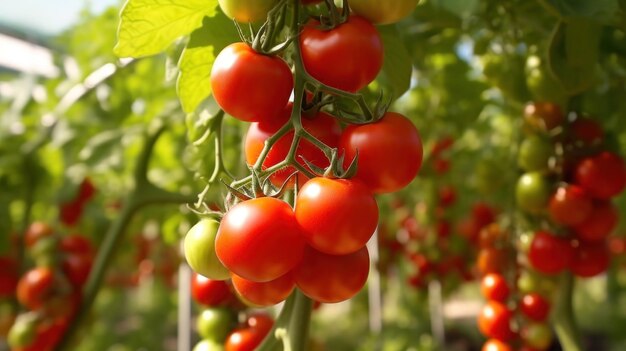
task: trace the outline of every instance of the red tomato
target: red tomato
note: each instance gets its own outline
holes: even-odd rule
[[[381,120],[370,124],[360,125],[350,125],[343,131],[340,141],[340,149],[345,150],[344,164],[349,165],[358,152],[358,169],[355,178],[360,179],[376,193],[385,193],[394,192],[403,188],[413,180],[421,167],[423,152],[421,139],[418,131],[409,119],[398,113],[387,112]]]
[[[225,112],[238,119],[249,122],[255,122],[274,119],[286,105],[293,89],[293,77],[289,65],[282,59],[276,56],[270,56],[257,53],[247,44],[240,42],[231,44],[222,50],[215,59],[212,69],[210,79],[212,92],[216,101]]]
[[[447,159],[440,158],[437,158],[433,159],[433,168],[435,172],[437,175],[441,175],[445,174],[449,172],[451,168],[451,161]]]
[[[575,139],[581,141],[586,144],[592,144],[602,140],[604,136],[604,132],[602,128],[597,121],[587,118],[577,118],[570,126],[570,129],[572,134]]]
[[[15,259],[8,257],[0,257],[0,270],[3,274],[0,274],[0,299],[4,298],[8,298],[12,297],[15,293],[19,278],[18,271],[18,265]]]
[[[619,214],[614,205],[609,202],[596,202],[589,216],[582,222],[573,228],[578,238],[585,241],[601,241],[611,234],[617,225],[619,220]]]
[[[54,273],[50,268],[44,267],[39,267],[30,270],[23,275],[19,281],[17,287],[17,298],[20,303],[31,310],[36,310],[42,307],[51,295],[52,295],[55,283]]]
[[[576,182],[586,189],[591,196],[601,199],[608,199],[621,193],[626,185],[626,166],[622,158],[617,155],[610,152],[603,152],[595,156],[587,158],[581,161],[577,166],[575,176]]]
[[[548,232],[540,231],[535,233],[530,246],[528,257],[532,266],[538,271],[545,274],[556,274],[561,272],[569,267],[573,256],[573,250],[569,241],[558,237]]]
[[[27,247],[31,247],[41,238],[53,235],[53,230],[50,226],[45,223],[41,222],[33,222],[27,229],[24,235],[25,244]]]
[[[504,305],[496,301],[489,301],[482,309],[478,317],[478,326],[481,333],[488,337],[500,340],[505,342],[512,339],[514,337],[514,333],[511,329],[511,321],[513,318],[513,313]]]
[[[550,306],[549,302],[545,299],[538,293],[528,293],[523,296],[520,303],[520,309],[523,314],[530,319],[534,321],[542,322],[546,320],[549,314],[550,310]]]
[[[451,148],[454,143],[454,142],[453,138],[448,136],[449,137],[444,137],[438,140],[433,147],[431,154],[434,157],[438,156],[443,152]]]
[[[234,330],[227,338],[225,345],[225,351],[254,351],[256,348],[263,340],[270,331],[273,324],[273,320],[267,316],[262,314],[256,314],[248,318],[246,327]]]
[[[482,348],[481,351],[513,351],[512,347],[506,343],[496,339],[489,339],[484,343]]]
[[[247,162],[250,166],[254,165],[262,151],[265,141],[289,121],[292,110],[293,104],[289,103],[275,120],[258,123],[251,123],[246,135],[244,148]],[[326,113],[320,112],[311,118],[303,114],[301,120],[305,130],[322,142],[332,148],[338,147],[341,128],[336,119]],[[302,158],[319,167],[324,168],[329,167],[329,160],[322,151],[305,139],[300,139],[296,154],[297,161],[308,169]],[[263,163],[263,170],[272,166],[284,160],[287,156],[293,140],[294,132],[290,131],[275,143]],[[270,178],[273,184],[277,186],[282,185],[295,170],[293,167],[287,167],[272,174]],[[299,173],[297,179],[301,187],[308,179],[305,174]]]
[[[90,273],[93,261],[91,257],[87,255],[74,254],[70,254],[65,256],[62,260],[62,268],[63,272],[69,280],[74,288],[81,288],[86,282]]]
[[[448,207],[452,205],[456,202],[456,192],[455,188],[451,185],[444,185],[438,189],[438,194],[439,204],[444,207]]]
[[[482,248],[486,248],[493,247],[497,246],[498,242],[506,239],[506,233],[502,229],[498,223],[492,223],[482,228],[479,234],[479,246]]]
[[[207,306],[214,307],[225,305],[232,300],[232,294],[229,287],[225,281],[209,279],[201,275],[194,273],[191,284],[191,290],[192,296],[196,302]]]
[[[378,223],[378,207],[374,197],[363,183],[357,180],[335,179],[316,177],[307,182],[298,193],[295,209],[296,219],[309,245],[317,250],[328,254],[337,255],[349,254],[357,251],[364,247],[375,231]]]
[[[73,234],[61,238],[60,243],[60,249],[66,253],[69,253],[77,255],[81,255],[92,256],[94,253],[94,249],[89,239],[83,235]]]
[[[383,45],[382,40],[375,26],[361,17],[352,15],[346,22],[331,30],[319,30],[320,22],[312,19],[303,29],[299,37],[299,43],[305,68],[310,75],[326,85],[349,92],[355,92],[363,88],[375,79],[382,67],[383,61]]]
[[[534,128],[548,130],[550,130],[562,124],[565,119],[565,117],[559,106],[553,103],[547,102],[536,102],[526,106],[524,112],[524,116],[527,123]]]
[[[268,197],[263,197],[242,202],[230,209],[221,220],[216,239],[216,253],[219,259],[230,271],[243,278],[257,282],[265,282],[273,280],[287,273],[299,263],[302,257],[305,241],[292,208],[284,201]]]
[[[473,217],[481,228],[496,221],[497,214],[495,210],[487,204],[482,202],[476,202],[472,207],[472,215]]]
[[[436,232],[438,237],[441,238],[447,238],[451,235],[452,227],[451,229],[451,224],[449,221],[445,220],[439,220],[436,224]]]
[[[510,289],[504,277],[500,274],[495,273],[491,273],[484,276],[481,282],[481,292],[484,297],[488,300],[493,300],[504,303],[508,298],[510,294]]]
[[[366,246],[354,253],[346,255],[327,255],[307,246],[302,261],[294,272],[296,283],[304,294],[314,300],[326,303],[334,303],[344,301],[356,295],[366,283],[369,271],[369,255]]]
[[[486,247],[481,249],[478,256],[477,260],[477,264],[479,272],[484,275],[491,273],[502,273],[506,270],[511,258],[511,254],[505,250],[501,248]]]
[[[573,226],[582,223],[591,214],[593,205],[592,201],[583,188],[575,185],[566,185],[558,188],[554,195],[551,198],[549,204],[549,213],[551,218],[555,223],[567,226]]]
[[[60,204],[59,215],[59,220],[64,224],[68,226],[75,226],[78,222],[82,215],[83,211],[83,204],[76,201],[69,202]]]
[[[259,306],[271,306],[279,303],[285,300],[291,293],[295,286],[294,278],[292,273],[288,271],[288,273],[272,281],[259,283],[250,281],[233,274],[231,275],[233,285],[238,294],[248,303]]]
[[[605,272],[608,268],[610,264],[610,254],[605,242],[595,243],[587,243],[581,242],[576,249],[573,261],[571,265],[571,269],[574,274],[579,277],[586,278],[595,276]]]

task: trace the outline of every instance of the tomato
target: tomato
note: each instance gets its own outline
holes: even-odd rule
[[[493,223],[486,226],[480,231],[479,236],[479,244],[481,248],[487,248],[496,246],[498,242],[502,241],[505,237],[506,233],[505,234],[498,223]]]
[[[254,165],[262,151],[266,140],[288,122],[294,105],[290,102],[279,115],[277,119],[258,123],[251,123],[247,132],[244,145],[246,161],[249,166]],[[301,120],[304,129],[323,143],[332,148],[337,148],[341,131],[341,127],[335,118],[323,112],[318,112],[315,116],[310,117],[303,114]],[[307,140],[301,138],[296,153],[296,160],[306,168],[310,169],[302,158],[311,163],[321,168],[329,167],[330,162],[323,152]],[[290,131],[275,143],[268,154],[263,164],[263,170],[272,166],[284,160],[287,156],[293,140],[294,132]],[[274,185],[281,186],[296,170],[292,167],[287,167],[272,174],[270,179]],[[306,175],[298,173],[298,182],[301,187],[308,179]]]
[[[200,340],[194,347],[191,351],[225,351],[224,346],[220,343],[210,339],[203,339],[205,340]]]
[[[550,130],[562,124],[565,120],[565,116],[559,106],[553,103],[547,102],[537,102],[535,103],[529,104],[525,107],[524,116],[527,124],[536,129]]]
[[[626,185],[626,166],[622,158],[617,155],[610,152],[603,152],[595,156],[587,158],[581,161],[576,168],[575,178],[576,182],[588,191],[591,196],[601,199],[608,199],[621,193]]]
[[[269,12],[280,0],[218,0],[219,5],[226,16],[239,22],[246,23],[257,22],[265,20]]]
[[[434,159],[433,160],[433,168],[436,174],[441,175],[445,174],[449,172],[451,168],[451,164],[450,160],[441,158],[436,158]]]
[[[284,201],[268,197],[263,197],[242,202],[231,208],[223,218],[218,231],[216,241],[216,252],[219,259],[230,271],[243,278],[257,282],[265,282],[273,280],[287,273],[298,264],[302,257],[305,241],[292,208]]]
[[[578,238],[585,241],[601,241],[611,234],[617,225],[619,220],[619,214],[617,209],[611,202],[596,202],[589,216],[582,222],[577,225],[573,228]]]
[[[520,275],[517,280],[517,286],[520,293],[528,294],[535,293],[539,293],[545,296],[552,296],[557,289],[557,285],[556,281],[549,276],[545,276],[538,272],[528,269],[523,271]]]
[[[340,141],[340,149],[345,151],[344,165],[349,165],[358,152],[358,168],[355,178],[363,181],[375,193],[387,193],[394,192],[403,188],[413,180],[421,167],[423,154],[422,142],[418,131],[410,120],[398,113],[388,112],[378,122],[362,125],[350,125],[343,131]]]
[[[553,339],[553,334],[548,324],[544,323],[535,323],[526,324],[521,330],[521,337],[526,346],[539,350],[547,350],[551,344]]]
[[[402,19],[410,14],[415,8],[420,0],[404,0],[391,2],[387,1],[373,0],[351,0],[349,4],[352,11],[358,15],[363,17],[373,23],[378,24],[388,24],[400,21]]]
[[[295,286],[295,281],[292,273],[288,271],[288,273],[274,280],[260,283],[247,280],[234,274],[232,276],[232,282],[234,288],[244,301],[257,306],[271,306],[279,303],[285,300],[291,293]]]
[[[584,222],[592,212],[592,208],[593,204],[591,199],[583,188],[575,185],[566,185],[558,188],[555,193],[551,198],[549,204],[549,211],[550,217],[555,223],[567,226],[574,226]]]
[[[586,278],[595,276],[605,272],[608,268],[610,264],[610,254],[605,242],[595,243],[587,243],[581,242],[575,251],[575,254],[571,265],[571,269],[574,274],[579,277]]]
[[[19,278],[18,271],[18,264],[14,258],[8,257],[0,257],[0,270],[3,274],[0,274],[0,298],[4,298],[11,297],[15,294]]]
[[[221,306],[230,302],[232,298],[232,293],[227,283],[221,280],[213,280],[205,277],[199,274],[194,274],[191,283],[191,290],[192,296],[196,302],[208,306]]]
[[[270,331],[273,324],[273,320],[267,316],[262,314],[257,314],[249,317],[247,321],[247,326],[243,328],[238,328],[229,335],[225,343],[225,351],[254,351],[258,345],[262,342],[265,337]]]
[[[455,188],[453,186],[449,185],[445,185],[438,189],[438,196],[439,204],[444,207],[448,207],[453,205],[456,201],[456,197],[457,197]]]
[[[513,351],[513,347],[512,349],[511,346],[506,343],[496,339],[489,339],[484,343],[482,348],[481,351]]]
[[[523,314],[530,319],[538,322],[542,322],[546,320],[550,312],[550,303],[544,298],[539,294],[535,292],[524,294],[520,302],[520,309]]]
[[[491,273],[503,273],[508,265],[510,260],[510,253],[503,249],[499,248],[488,247],[480,250],[477,260],[477,264],[479,272],[484,275]]]
[[[518,157],[518,166],[526,171],[542,171],[548,169],[550,159],[554,152],[554,147],[548,138],[533,134],[525,139],[520,146]]]
[[[60,222],[68,226],[75,226],[81,218],[83,211],[83,204],[76,201],[69,202],[60,204],[59,214],[59,218]]]
[[[357,180],[335,179],[319,177],[312,179],[304,185],[298,194],[295,209],[296,219],[308,244],[317,250],[331,255],[341,255],[355,252],[364,247],[373,234],[378,224],[378,207],[374,197],[363,183]]]
[[[236,321],[233,312],[228,309],[222,308],[209,308],[201,311],[196,320],[196,328],[202,339],[209,339],[218,342],[223,342],[233,327]]]
[[[24,235],[25,245],[28,247],[32,247],[39,239],[53,235],[54,231],[50,226],[45,223],[41,222],[33,222],[27,229]]]
[[[304,27],[299,36],[299,42],[303,63],[307,72],[322,83],[338,89],[350,92],[356,92],[366,86],[375,79],[382,67],[383,61],[383,45],[381,37],[374,25],[361,17],[353,15],[348,17],[346,22],[330,30],[320,30],[320,22],[316,20],[309,21]],[[334,61],[338,64],[328,64]]]
[[[215,241],[219,225],[217,221],[210,219],[202,219],[192,227],[187,233],[184,240],[184,252],[186,260],[191,268],[196,272],[208,278],[216,280],[225,280],[229,278],[230,274],[229,270],[225,268],[218,258],[215,251]]]
[[[510,289],[504,277],[500,274],[494,273],[490,273],[483,277],[481,284],[481,292],[484,297],[488,300],[493,300],[504,303],[508,298],[510,294]]]
[[[287,104],[293,88],[293,77],[289,65],[282,59],[276,56],[270,56],[257,53],[247,44],[240,42],[231,44],[222,50],[215,59],[211,72],[210,81],[213,96],[220,107],[228,114],[240,120],[248,122],[255,122],[274,119]]]
[[[356,295],[366,283],[369,271],[369,255],[366,247],[361,248],[359,251],[346,255],[330,255],[322,253],[312,248],[306,247],[302,261],[294,272],[296,283],[304,294],[314,300],[326,303],[334,303],[344,301]]]
[[[439,220],[436,224],[436,232],[438,237],[441,238],[447,238],[451,235],[452,229],[451,224],[449,221],[445,220]]]
[[[544,175],[538,172],[530,172],[522,175],[518,180],[515,193],[517,204],[521,209],[530,213],[539,213],[545,209],[550,198],[551,189],[551,185]]]
[[[573,257],[573,248],[568,240],[557,237],[550,233],[543,231],[535,232],[534,238],[532,239],[528,254],[529,260],[532,266],[538,271],[545,274],[556,274],[563,271],[569,267]]]
[[[481,228],[496,221],[497,211],[491,207],[487,204],[482,202],[476,202],[472,207],[472,216],[476,221]]]
[[[604,132],[602,128],[597,121],[588,118],[582,117],[575,120],[570,126],[570,131],[575,141],[580,141],[584,144],[588,144],[588,145],[600,142],[604,137]]]
[[[55,281],[54,273],[51,268],[42,267],[32,269],[24,274],[19,281],[17,287],[17,298],[20,303],[31,310],[36,310],[42,307],[53,292]]]
[[[74,288],[81,288],[85,284],[88,279],[92,266],[93,260],[91,256],[85,255],[70,254],[63,257],[61,264],[62,270]]]
[[[62,237],[59,243],[59,247],[63,252],[68,253],[79,255],[83,255],[90,256],[94,255],[94,249],[92,244],[90,240],[86,237],[82,235],[75,234]]]
[[[496,301],[489,301],[482,309],[478,317],[478,326],[481,333],[490,338],[494,338],[505,342],[512,339],[514,335],[510,325],[513,318],[513,313],[504,305]]]

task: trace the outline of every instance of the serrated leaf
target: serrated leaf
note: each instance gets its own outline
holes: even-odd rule
[[[239,37],[234,23],[219,11],[214,17],[204,19],[202,27],[196,30],[192,33],[188,44],[181,56],[179,63],[179,77],[177,83],[177,90],[184,112],[192,112],[207,97],[211,94],[210,79],[210,75],[213,64],[218,53],[225,47],[231,43],[239,41]]]
[[[120,24],[118,30],[118,41],[114,49],[115,54],[120,57],[141,57],[156,54],[163,51],[176,39],[190,33],[202,24],[202,19],[206,16],[212,16],[216,15],[217,0],[127,0],[120,15]]]
[[[410,87],[412,72],[412,60],[396,26],[382,26],[378,28],[382,38],[384,47],[384,60],[381,72],[381,76],[385,82],[390,86],[393,99],[397,98],[406,92]]]

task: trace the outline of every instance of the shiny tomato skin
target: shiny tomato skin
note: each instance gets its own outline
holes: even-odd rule
[[[602,241],[608,237],[618,224],[619,220],[619,214],[617,209],[611,202],[596,202],[589,216],[584,221],[573,227],[576,237],[581,240],[591,242],[597,242]]]
[[[229,303],[232,299],[232,293],[227,283],[221,280],[213,280],[196,273],[194,273],[192,278],[191,287],[192,296],[197,303],[211,307],[223,306]]]
[[[550,199],[548,210],[549,210],[550,218],[557,224],[568,226],[573,226],[584,222],[592,212],[593,203],[591,199],[583,188],[576,185],[566,185],[568,186],[559,187]]]
[[[363,18],[352,14],[346,22],[330,30],[320,30],[320,21],[312,20],[304,26],[299,38],[299,43],[301,50],[302,58],[306,71],[312,76],[326,85],[349,92],[356,92],[366,86],[375,79],[382,67],[383,61],[383,45],[382,40],[375,26]],[[341,64],[332,63],[340,60]]]
[[[278,278],[271,281],[258,283],[247,280],[232,273],[232,281],[234,289],[244,301],[252,305],[261,307],[272,306],[284,301],[291,293],[295,286],[295,281],[292,272],[288,272],[288,273]]]
[[[513,351],[513,348],[508,344],[497,339],[488,339],[483,345],[481,349],[481,351]]]
[[[504,303],[508,298],[510,294],[510,289],[504,277],[500,274],[494,273],[490,273],[483,277],[481,283],[481,292],[484,298],[488,300],[493,300]]]
[[[371,22],[377,24],[388,24],[397,22],[410,14],[417,5],[419,0],[382,1],[378,0],[351,0],[349,4],[352,11],[358,15],[362,16]]]
[[[510,261],[511,253],[501,248],[488,247],[486,248],[482,248],[479,252],[477,260],[477,266],[480,273],[485,275],[492,273],[501,273],[505,272]]]
[[[61,264],[62,270],[65,275],[68,279],[74,288],[78,289],[82,287],[87,281],[92,267],[93,259],[92,257],[87,255],[70,254],[63,257]]]
[[[255,164],[263,149],[265,141],[281,128],[284,124],[289,122],[293,104],[289,103],[283,110],[276,119],[272,121],[251,123],[246,134],[244,147],[247,165],[251,166]],[[323,143],[332,148],[337,148],[341,131],[341,127],[335,118],[321,111],[313,117],[302,115],[301,120],[304,129]],[[324,168],[328,167],[330,162],[323,152],[305,139],[300,139],[296,154],[296,160],[308,169],[303,159],[319,167]],[[276,142],[268,154],[263,164],[263,170],[281,162],[287,157],[293,138],[294,132],[290,131]],[[272,174],[270,179],[274,185],[281,186],[296,170],[292,167],[287,167]],[[298,178],[299,187],[303,185],[309,178],[300,172]]]
[[[535,233],[530,245],[528,256],[531,266],[541,273],[548,274],[557,274],[567,269],[571,264],[574,252],[569,240],[557,237],[550,233],[544,231],[540,231]]]
[[[405,187],[415,178],[422,164],[423,150],[420,134],[411,121],[401,114],[393,112],[387,112],[382,119],[376,122],[363,125],[350,125],[342,133],[340,141],[340,149],[345,151],[344,167],[349,165],[358,152],[358,168],[355,177],[363,182],[376,194],[395,192]]]
[[[257,122],[275,118],[287,104],[293,88],[293,77],[289,65],[281,58],[257,53],[247,44],[239,42],[231,44],[222,50],[215,59],[210,78],[212,93],[219,106],[228,114],[240,120],[248,122]]]
[[[42,308],[46,302],[49,296],[53,293],[55,282],[54,273],[52,269],[45,267],[37,267],[39,268],[34,268],[24,274],[20,279],[17,286],[17,298],[20,303],[31,310],[36,310]]]
[[[572,273],[577,276],[583,278],[589,278],[604,273],[608,268],[610,264],[610,254],[605,242],[595,243],[583,243],[582,241],[576,249],[571,268]]]
[[[255,314],[248,317],[245,327],[235,329],[227,338],[225,344],[225,351],[254,351],[256,348],[263,340],[270,331],[273,325],[273,320],[265,314]]]
[[[265,20],[269,12],[280,0],[218,0],[219,5],[226,16],[239,22],[244,23],[260,22]]]
[[[623,159],[619,156],[610,152],[603,152],[595,156],[587,158],[581,161],[576,168],[575,179],[578,184],[587,190],[590,195],[599,199],[609,199],[621,193],[626,186],[626,166]]]
[[[241,202],[230,209],[224,216],[220,224],[216,239],[216,253],[221,262],[232,272],[245,279],[257,282],[265,282],[273,280],[287,273],[299,263],[302,257],[305,241],[292,209],[287,203],[281,200],[269,197],[262,197]]]
[[[308,244],[317,250],[332,255],[342,255],[356,252],[366,245],[367,241],[371,238],[378,224],[379,211],[375,198],[364,184],[358,180],[316,177],[307,182],[298,193],[295,213],[297,221]]]
[[[222,265],[217,256],[215,250],[215,240],[220,223],[213,219],[203,218],[190,229],[185,236],[183,248],[185,258],[190,267],[196,272],[208,278],[218,280],[225,280],[229,278],[230,274],[229,270]]]
[[[306,247],[303,259],[299,266],[294,270],[294,274],[297,286],[307,296],[314,300],[324,303],[334,303],[343,301],[349,299],[358,293],[365,284],[368,278],[370,261],[368,251],[365,246],[357,252],[346,255],[328,255],[320,252],[312,248]]]
[[[59,243],[59,247],[63,252],[68,253],[79,255],[94,256],[94,248],[90,240],[86,236],[75,234],[66,236],[62,237]]]
[[[520,301],[520,309],[523,315],[530,319],[534,321],[541,322],[545,321],[548,317],[550,312],[550,304],[544,297],[539,294],[535,292],[531,292],[523,295]]]
[[[543,130],[551,130],[562,124],[565,120],[565,116],[558,105],[550,102],[535,102],[526,106],[524,112],[524,117],[528,125],[536,129]]]
[[[585,144],[592,144],[601,141],[604,137],[604,132],[602,128],[598,122],[594,120],[587,118],[583,117],[575,120],[570,126],[570,130],[575,141],[581,141]]]
[[[10,257],[0,257],[0,270],[3,274],[0,274],[0,299],[12,297],[15,294],[18,283],[19,278],[18,271],[18,265],[16,260]]]
[[[506,306],[499,302],[495,301],[488,301],[486,305],[482,309],[478,317],[478,326],[482,334],[490,338],[494,338],[505,342],[511,340],[515,335],[511,328],[511,322],[513,318],[513,313]]]

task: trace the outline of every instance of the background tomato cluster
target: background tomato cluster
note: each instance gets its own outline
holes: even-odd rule
[[[293,280],[264,289],[243,280],[202,285],[190,270],[224,279],[232,276],[217,257],[206,263],[207,253],[216,249],[185,244],[193,237],[216,236],[219,223],[202,217],[223,207],[226,189],[220,182],[246,177],[263,150],[263,143],[292,117],[291,88],[298,85],[293,67],[294,47],[298,45],[309,74],[324,83],[351,93],[359,92],[368,106],[375,106],[381,90],[392,111],[405,116],[419,130],[424,157],[418,177],[393,195],[382,187],[375,189],[379,231],[368,246],[368,280],[356,282],[349,301],[319,305],[312,313],[308,343],[312,350],[508,350],[622,350],[625,346],[626,245],[623,222],[626,142],[626,86],[626,9],[622,1],[518,0],[403,0],[390,7],[386,1],[352,0],[349,7],[364,18],[350,18],[347,49],[326,51],[316,46],[326,33],[311,23],[281,56],[255,57],[276,66],[280,78],[256,76],[230,90],[211,69],[219,66],[223,49],[251,56],[248,46],[228,46],[241,40],[231,18],[252,22],[255,31],[274,1],[205,0],[159,2],[130,0],[120,18],[121,5],[95,15],[86,10],[73,28],[38,43],[51,49],[60,74],[52,79],[0,70],[0,349],[44,349],[56,343],[69,327],[76,338],[62,341],[66,350],[135,350],[216,349],[239,350],[234,339],[257,345],[279,319],[281,306],[258,308],[282,301],[295,286]],[[309,86],[309,94],[302,94],[303,129],[332,148],[357,140],[368,126],[348,126],[352,113],[332,117],[335,110],[363,112],[345,95],[332,99]],[[386,152],[372,160],[360,158],[361,180],[372,185],[371,175],[413,173],[402,152]],[[259,168],[266,171],[288,156],[294,132],[284,134]],[[316,166],[327,167],[331,162],[308,140],[303,140],[297,151]],[[356,38],[375,31],[379,36],[379,51],[369,53]],[[324,261],[309,276],[313,281],[342,272]],[[293,164],[269,177],[274,186],[281,186],[298,166]],[[409,128],[393,123],[378,140],[396,137]],[[33,223],[45,223],[47,237],[29,239]],[[313,14],[324,9],[324,1],[301,1]],[[258,99],[253,89],[267,93],[276,88],[281,99]],[[247,61],[240,65],[254,75],[268,73],[251,68],[266,64]],[[140,21],[146,7],[154,11],[153,21]],[[322,112],[305,113],[315,102],[325,104]],[[297,177],[301,192],[308,177],[301,172]],[[561,336],[568,329],[578,348]],[[90,310],[72,307],[93,300]],[[71,326],[75,313],[83,321],[79,327]],[[141,32],[154,30],[150,40],[142,40]],[[358,150],[381,150],[366,142]],[[373,214],[353,213],[356,222]],[[295,159],[304,170],[314,170],[301,159]],[[287,40],[290,34],[282,30],[275,38]],[[106,261],[108,269],[89,276]],[[317,53],[327,55],[316,68]],[[91,296],[92,286],[100,286],[97,296]],[[346,152],[345,165],[356,155]],[[134,25],[118,28],[120,20]],[[28,39],[28,32],[11,34]],[[274,85],[256,84],[271,79]],[[207,188],[210,179],[219,181]]]

